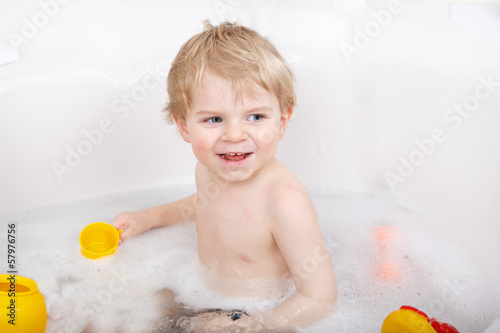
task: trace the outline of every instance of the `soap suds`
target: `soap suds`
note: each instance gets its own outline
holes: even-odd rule
[[[224,297],[206,288],[200,277],[194,223],[153,230],[122,243],[115,255],[92,261],[81,255],[78,240],[79,233],[85,225],[96,221],[111,222],[119,212],[138,210],[178,199],[193,192],[193,187],[175,186],[134,191],[41,207],[0,215],[1,226],[16,221],[18,230],[17,246],[18,274],[35,279],[45,298],[49,316],[47,332],[83,332],[90,322],[95,331],[149,332],[164,315],[164,300],[157,296],[166,290],[174,291],[175,302],[188,310],[221,308],[226,309],[244,309],[250,312],[271,308],[283,300],[261,301]],[[451,323],[461,332],[481,332],[500,315],[500,299],[489,285],[489,279],[484,268],[459,240],[435,221],[396,204],[391,196],[384,192],[365,194],[319,188],[309,188],[309,192],[317,208],[322,232],[336,272],[339,298],[334,315],[302,332],[378,332],[386,315],[404,305],[412,305],[441,321]],[[0,251],[0,262],[6,262],[5,251]]]

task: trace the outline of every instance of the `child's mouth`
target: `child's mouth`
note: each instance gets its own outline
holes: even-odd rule
[[[226,160],[231,161],[240,161],[248,157],[251,153],[228,153],[224,154],[219,154],[220,157]]]

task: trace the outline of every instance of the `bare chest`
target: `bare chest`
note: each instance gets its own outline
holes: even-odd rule
[[[263,198],[249,198],[245,201],[233,196],[222,195],[213,199],[206,208],[198,212],[196,224],[199,255],[201,262],[210,267],[216,266],[221,276],[234,277],[240,275],[247,276],[255,274],[263,275],[258,271],[265,271],[273,276],[280,276],[283,272],[283,259],[274,241],[271,231],[270,225],[272,217],[269,213],[268,205]]]
[[[259,248],[269,246],[267,243],[272,241],[269,216],[266,206],[261,200],[249,200],[243,201],[233,197],[220,195],[220,197],[211,199],[210,204],[205,209],[198,211],[197,218],[197,234],[199,239],[209,243],[218,244],[228,250],[240,249],[247,252],[253,248]]]

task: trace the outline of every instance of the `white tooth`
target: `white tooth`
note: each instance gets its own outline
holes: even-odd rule
[[[226,155],[234,156],[236,154],[234,153],[229,153]]]

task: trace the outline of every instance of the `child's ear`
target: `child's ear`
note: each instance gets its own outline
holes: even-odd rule
[[[293,107],[288,107],[283,111],[281,116],[280,123],[279,135],[278,139],[281,140],[281,139],[284,135],[286,128],[290,119],[291,119],[293,112]]]
[[[174,120],[177,126],[182,137],[187,143],[191,143],[190,137],[187,128],[185,121],[186,120],[181,120],[175,117],[173,117]]]

